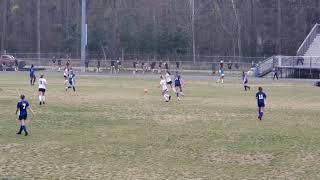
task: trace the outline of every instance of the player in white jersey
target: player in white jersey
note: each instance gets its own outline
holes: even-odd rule
[[[170,85],[171,89],[175,92],[175,90],[172,85],[172,81],[170,72],[168,70],[165,75],[165,78],[168,85]]]
[[[163,78],[165,77],[161,75],[160,77],[161,81],[160,79],[160,84],[162,95],[167,103],[168,102],[169,102],[171,98],[170,94],[169,96],[168,93],[167,82],[165,78]]]
[[[65,83],[64,81],[65,85],[66,85],[68,81],[68,76],[69,72],[68,68],[65,68],[64,73]]]
[[[39,91],[39,103],[40,105],[45,104],[45,92],[47,88],[47,82],[45,78],[44,80],[44,75],[41,75],[39,80],[38,81],[39,87],[38,85]]]

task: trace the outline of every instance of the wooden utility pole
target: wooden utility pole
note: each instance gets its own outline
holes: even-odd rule
[[[190,4],[192,9],[192,18],[191,16],[192,22],[192,38],[193,54],[193,62],[195,65],[196,61],[196,51],[195,36],[195,7],[194,0],[190,0]]]
[[[41,38],[40,25],[41,9],[40,10],[41,6],[41,0],[37,0],[37,50],[38,58],[40,61],[41,55]]]
[[[278,0],[278,6],[277,4],[278,13],[277,11],[278,15],[278,36],[277,51],[278,55],[281,55],[282,53],[282,44],[281,40],[282,42],[281,37],[282,39],[281,32],[281,24],[282,22],[281,17],[282,19],[281,12],[282,14],[281,9],[281,0]]]
[[[82,0],[81,5],[81,67],[82,67],[81,69],[84,73],[85,69],[86,53],[87,37],[87,33],[86,16],[86,0]]]

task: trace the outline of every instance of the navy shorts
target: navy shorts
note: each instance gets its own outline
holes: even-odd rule
[[[175,87],[181,87],[181,84],[175,84]]]
[[[26,120],[27,118],[27,114],[20,114],[19,116],[19,120]]]
[[[261,107],[265,107],[265,104],[263,103],[258,103],[258,107],[260,108]]]

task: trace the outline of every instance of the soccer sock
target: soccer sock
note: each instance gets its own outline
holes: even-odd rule
[[[45,96],[42,96],[42,101],[45,102]]]
[[[42,96],[39,96],[39,102],[42,102]]]
[[[224,82],[223,78],[221,81],[222,85]]]
[[[166,95],[162,96],[164,97],[165,101],[169,101],[168,100]]]
[[[75,93],[76,89],[73,85],[73,90]]]
[[[179,92],[176,92],[176,96],[179,97]]]
[[[23,129],[22,125],[20,125],[19,133],[21,133]]]
[[[261,119],[263,117],[264,113],[265,112],[261,112]]]
[[[22,127],[22,131],[23,131],[27,132],[26,126],[24,125],[20,126]]]

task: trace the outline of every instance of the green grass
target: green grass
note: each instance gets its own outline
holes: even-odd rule
[[[46,77],[49,84],[46,106],[40,107],[37,100],[37,88],[29,87],[27,76],[20,74],[14,76],[10,73],[0,75],[0,178],[27,179],[186,179],[320,179],[320,117],[320,102],[319,89],[302,82],[285,82],[271,83],[265,80],[252,82],[254,90],[259,84],[264,87],[268,96],[265,121],[261,122],[257,121],[255,91],[243,92],[241,85],[234,79],[223,86],[204,81],[188,81],[185,90],[185,96],[179,103],[174,97],[171,103],[164,103],[159,94],[158,80],[133,78],[78,77],[77,81],[79,96],[74,96],[71,92],[65,93],[61,75],[51,74]],[[14,114],[16,104],[18,100],[16,89],[25,94],[37,114],[36,118],[29,121],[30,136],[26,137],[15,134],[18,129],[18,123]],[[144,95],[144,88],[150,89],[148,95]]]

